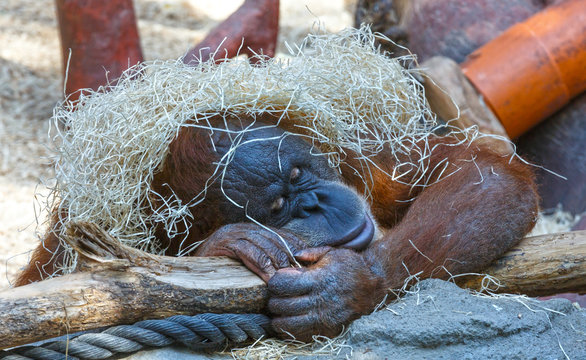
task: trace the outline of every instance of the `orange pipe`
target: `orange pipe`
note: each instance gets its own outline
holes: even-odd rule
[[[566,0],[558,5],[549,7],[521,23],[515,25],[488,43],[471,54],[461,66],[464,73],[474,85],[499,119],[510,137],[516,138],[569,102],[571,98],[586,90],[586,0]]]

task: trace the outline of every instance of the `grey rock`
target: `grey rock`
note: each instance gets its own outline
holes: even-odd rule
[[[382,311],[360,318],[350,326],[347,343],[354,350],[344,352],[340,358],[347,356],[356,359],[547,359],[565,359],[564,351],[570,359],[586,359],[586,311],[580,310],[564,299],[554,299],[547,301],[528,299],[523,300],[509,297],[493,298],[475,296],[451,283],[439,280],[426,280],[418,284],[416,290]]]

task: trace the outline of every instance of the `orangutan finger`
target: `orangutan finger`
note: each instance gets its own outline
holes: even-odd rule
[[[282,242],[275,238],[267,235],[263,233],[258,233],[253,236],[253,238],[247,239],[252,243],[253,243],[265,253],[270,259],[275,269],[285,268],[291,266],[291,263],[293,260],[290,254],[286,247]]]
[[[277,271],[269,281],[267,285],[269,290],[274,296],[281,297],[301,296],[306,294],[311,291],[315,283],[314,279],[311,277],[306,275],[306,269],[290,268],[285,268]]]
[[[321,247],[309,248],[301,250],[295,253],[295,258],[299,261],[309,263],[313,263],[317,262],[331,250],[334,248],[327,246],[323,246]]]
[[[227,248],[234,252],[238,259],[243,262],[246,267],[260,277],[267,283],[276,272],[277,270],[270,258],[264,251],[254,244],[245,239],[241,239],[227,246]]]
[[[273,314],[283,316],[288,316],[301,315],[306,314],[315,309],[316,305],[316,299],[312,296],[299,296],[297,297],[289,297],[283,298],[277,297],[273,297],[269,300],[268,307],[269,311]]]

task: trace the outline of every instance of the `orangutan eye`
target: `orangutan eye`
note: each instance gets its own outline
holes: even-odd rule
[[[301,171],[298,167],[294,167],[291,171],[290,176],[290,181],[293,182],[298,179],[301,173]]]
[[[283,208],[285,201],[283,197],[279,197],[273,202],[271,206],[271,210],[275,212],[279,211]]]

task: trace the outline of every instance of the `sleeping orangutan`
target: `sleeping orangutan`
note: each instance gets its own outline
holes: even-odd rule
[[[253,140],[237,148],[221,179],[208,186],[205,202],[191,209],[194,221],[183,241],[167,238],[163,230],[156,232],[169,254],[174,254],[194,243],[206,239],[191,254],[197,256],[228,256],[239,260],[268,283],[270,295],[268,310],[273,317],[273,328],[284,336],[288,333],[301,340],[309,340],[314,333],[333,337],[350,321],[373,310],[390,288],[400,288],[410,274],[445,278],[452,274],[479,271],[521,239],[533,226],[538,210],[538,200],[530,169],[518,160],[498,155],[478,143],[462,143],[450,136],[430,136],[427,146],[434,149],[430,156],[419,159],[421,144],[415,143],[409,161],[426,163],[424,177],[394,181],[388,176],[397,164],[395,159],[383,151],[373,159],[379,167],[371,167],[368,180],[372,195],[368,201],[359,194],[364,193],[365,182],[355,172],[360,166],[356,156],[349,156],[339,171],[329,167],[327,159],[301,137],[287,135],[280,128],[262,125],[275,122],[269,114],[256,119],[255,130],[246,133],[244,140]],[[173,193],[187,203],[199,193],[215,168],[214,164],[229,150],[231,143],[225,132],[213,132],[185,127],[170,145],[169,152],[160,172],[156,173],[152,187],[164,197]],[[36,249],[28,266],[15,284],[22,285],[42,278],[39,265],[59,263],[59,242],[52,234]],[[251,119],[232,118],[229,123],[236,131],[248,125]],[[412,186],[422,181],[428,186]],[[295,268],[295,260],[304,265]]]

